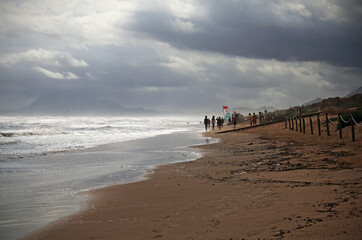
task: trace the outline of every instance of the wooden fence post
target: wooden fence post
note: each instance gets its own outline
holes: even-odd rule
[[[313,136],[313,121],[311,116],[310,118],[310,125],[311,133]]]
[[[288,117],[289,130],[291,130],[291,124],[290,117]]]
[[[327,136],[330,136],[329,125],[328,113],[326,113],[326,122]]]
[[[321,136],[321,130],[320,117],[319,112],[317,115],[318,128],[319,136]]]
[[[304,135],[306,131],[305,130],[305,118],[303,116],[303,133]]]
[[[303,117],[299,116],[299,124],[300,134],[302,131],[302,118]]]
[[[354,126],[355,124],[353,119],[353,115],[351,113],[350,115],[350,121],[351,125],[352,137],[352,141],[355,141],[355,131]]]
[[[287,127],[287,115],[285,118],[285,130]]]
[[[294,130],[294,120],[291,116],[291,130]]]
[[[339,129],[339,138],[342,139],[342,122],[341,115],[342,114],[338,113],[338,121],[339,125],[338,123]]]
[[[298,131],[298,121],[296,116],[295,119],[296,131]]]

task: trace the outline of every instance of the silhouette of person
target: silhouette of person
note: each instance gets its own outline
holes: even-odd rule
[[[207,131],[207,129],[209,122],[209,120],[206,115],[204,119],[205,131]]]
[[[213,116],[212,119],[212,130],[214,130],[215,124],[215,116]]]
[[[235,114],[232,118],[233,123],[234,127],[234,130],[236,128],[237,120],[237,115]]]
[[[219,129],[220,130],[221,130],[222,124],[222,120],[220,116],[217,118],[217,125]]]
[[[256,125],[257,123],[257,117],[255,113],[253,113],[253,125]]]

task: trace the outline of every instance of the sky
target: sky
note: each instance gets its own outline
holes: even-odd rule
[[[99,99],[113,101],[125,107],[190,112],[222,111],[222,106],[258,108],[262,106],[272,106],[283,108],[299,105],[316,98],[341,97],[362,86],[362,2],[357,0],[253,0],[104,0],[53,0],[14,0],[8,1],[0,0],[0,109],[15,109],[27,106],[42,96],[62,95],[91,96]]]

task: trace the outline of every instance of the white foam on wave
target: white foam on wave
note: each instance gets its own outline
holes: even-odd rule
[[[0,161],[5,159],[58,152],[70,151],[84,148],[88,148],[103,144],[127,141],[131,140],[151,137],[163,134],[167,134],[180,131],[186,131],[193,128],[196,129],[194,124],[186,124],[187,120],[178,118],[133,118],[111,117],[0,117],[0,149],[1,147]]]

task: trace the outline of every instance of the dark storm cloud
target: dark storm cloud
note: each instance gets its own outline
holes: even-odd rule
[[[343,96],[361,86],[362,67],[361,40],[361,4],[357,1],[308,0],[300,1],[279,0],[233,1],[199,0],[148,1],[110,0],[105,4],[97,0],[69,1],[23,0],[16,3],[9,1],[1,1],[0,44],[0,109],[11,109],[23,107],[43,96],[50,100],[52,96],[70,98],[66,96],[94,97],[115,102],[128,107],[142,107],[152,109],[191,111],[199,112],[211,107],[223,105],[257,107],[268,104],[278,107],[287,107],[305,102],[318,97]]]
[[[136,12],[128,28],[139,33],[170,44],[179,48],[186,48],[196,50],[217,52],[228,55],[262,59],[275,59],[281,61],[319,61],[340,66],[362,67],[362,31],[361,2],[355,1],[342,1],[336,2],[340,14],[339,19],[327,19],[320,15],[320,9],[311,7],[294,12],[287,11],[280,13],[274,13],[271,4],[254,4],[259,1],[203,1],[203,5],[207,10],[207,16],[195,16],[188,18],[181,18],[173,15],[169,12],[147,11]],[[193,31],[184,31],[175,27],[175,23],[193,26]]]

